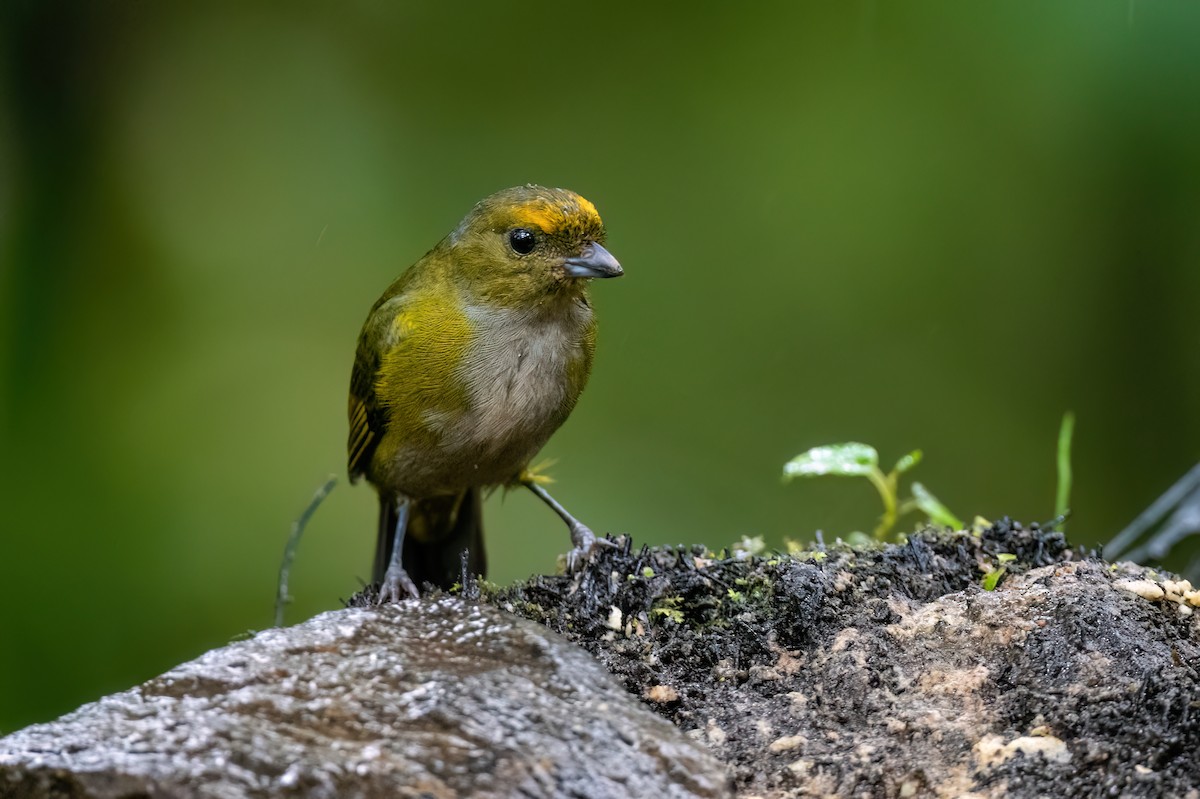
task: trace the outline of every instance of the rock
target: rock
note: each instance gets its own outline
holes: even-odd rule
[[[430,797],[715,797],[728,795],[725,771],[709,752],[637,702],[581,650],[539,626],[491,608],[444,598],[377,609],[354,608],[323,614],[292,628],[271,630],[208,653],[138,687],[85,706],[56,721],[28,728],[0,740],[0,797]]]
[[[1200,799],[1200,618],[1196,588],[1172,575],[1128,564],[1112,565],[1068,547],[1062,534],[1005,521],[978,532],[923,531],[901,544],[853,549],[840,545],[787,554],[713,553],[700,548],[604,548],[575,576],[541,577],[503,589],[468,582],[465,594],[545,624],[583,648],[495,608],[440,597],[394,607],[348,609],[210,653],[134,690],[99,701],[61,719],[0,740],[0,796],[391,796],[654,797],[726,795],[724,764],[740,797],[1169,797]],[[626,694],[597,663],[619,677]]]
[[[649,686],[670,685],[676,700],[652,706],[697,740],[705,741],[731,768],[742,797],[1042,797],[1047,796],[1200,797],[1200,614],[1191,614],[1190,583],[1129,564],[1113,566],[1069,549],[1061,534],[1004,522],[980,533],[927,531],[910,536],[905,544],[855,550],[840,545],[797,554],[749,557],[685,549],[605,551],[576,587],[568,578],[544,578],[498,592],[492,600],[558,629],[588,649],[637,694]],[[1006,570],[995,591],[983,590],[983,575],[1003,566]],[[606,623],[615,608],[625,623],[618,634]]]

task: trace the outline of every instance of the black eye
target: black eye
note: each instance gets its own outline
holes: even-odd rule
[[[528,254],[533,251],[536,245],[536,239],[534,235],[530,230],[523,228],[516,228],[509,232],[508,237],[510,245],[515,252],[522,255]]]

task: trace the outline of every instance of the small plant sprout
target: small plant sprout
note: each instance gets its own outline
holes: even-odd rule
[[[893,529],[899,516],[917,510],[923,512],[931,522],[962,530],[963,524],[935,496],[919,483],[912,483],[912,497],[900,501],[898,494],[899,477],[917,465],[923,456],[921,450],[914,450],[898,460],[890,472],[885,474],[880,468],[878,453],[873,447],[861,443],[850,442],[840,444],[815,447],[794,458],[784,466],[784,482],[800,477],[813,477],[827,475],[865,477],[876,487],[884,506],[884,511],[874,532],[875,541],[883,541]]]
[[[985,591],[993,591],[997,586],[1000,580],[1006,572],[1007,567],[1006,565],[1016,559],[1016,555],[1009,553],[1001,553],[997,555],[998,566],[988,566],[984,571],[982,586]]]
[[[1072,485],[1071,450],[1075,418],[1071,411],[1067,411],[1064,415],[1060,427],[1057,449],[1057,484],[1055,513],[1058,518],[1066,519],[1070,513],[1070,496]],[[1058,527],[1062,530],[1065,526],[1065,522]]]
[[[743,535],[739,541],[732,546],[732,556],[738,559],[757,556],[762,554],[768,549],[762,535],[752,537]]]
[[[919,482],[914,481],[911,486],[912,498],[901,504],[899,513],[903,514],[913,509],[919,510],[925,514],[931,522],[955,529],[963,529],[963,523],[934,495]]]

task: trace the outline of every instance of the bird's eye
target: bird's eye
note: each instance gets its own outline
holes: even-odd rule
[[[508,235],[509,243],[512,249],[518,254],[525,255],[533,251],[536,245],[536,239],[534,235],[530,230],[523,228],[517,228],[510,231]]]

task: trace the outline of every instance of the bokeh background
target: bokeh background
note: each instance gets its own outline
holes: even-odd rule
[[[889,2],[628,5],[392,3],[79,3],[15,1],[0,10],[0,382],[0,732],[52,717],[270,622],[276,569],[289,526],[328,472],[344,473],[346,393],[355,338],[369,306],[393,277],[437,242],[482,195],[524,181],[571,187],[597,203],[628,276],[593,287],[602,331],[592,385],[549,448],[561,501],[600,531],[629,531],[638,542],[727,544],[757,534],[770,543],[872,528],[880,506],[868,483],[832,480],[781,485],[781,464],[812,445],[853,439],[874,443],[888,463],[916,446],[927,456],[914,474],[960,515],[1046,520],[1054,514],[1054,441],[1063,411],[1077,412],[1072,534],[1084,544],[1107,540],[1199,458],[1200,444],[1200,4],[1162,0],[973,3]],[[343,481],[313,519],[294,570],[291,621],[340,605],[369,573],[376,503],[371,489]],[[568,539],[558,520],[524,491],[488,501],[488,543],[496,581],[552,570]]]

